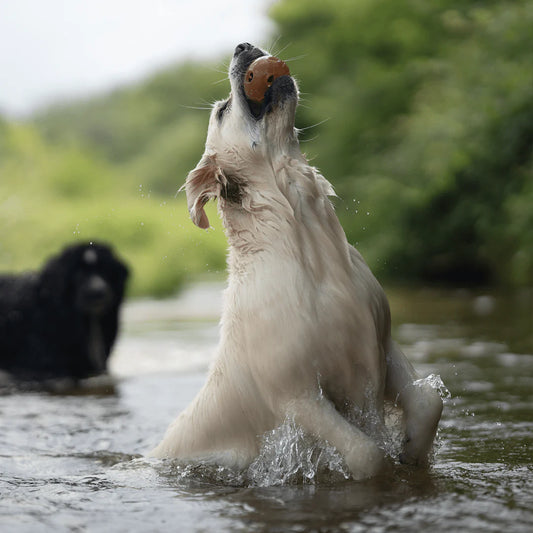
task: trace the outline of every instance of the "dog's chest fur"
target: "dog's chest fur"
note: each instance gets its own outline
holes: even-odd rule
[[[358,287],[354,278],[349,246],[344,233],[329,201],[310,170],[298,168],[298,172],[286,172],[281,181],[257,191],[251,185],[232,188],[219,204],[230,245],[228,263],[230,279],[226,292],[221,334],[222,353],[247,354],[247,364],[256,375],[276,376],[276,367],[282,372],[276,385],[298,383],[305,387],[317,387],[317,374],[328,375],[340,390],[359,380],[354,374],[353,349],[361,342],[376,343],[376,336],[364,288]],[[279,395],[294,393],[292,386]],[[293,371],[295,379],[287,379]],[[361,338],[368,332],[369,339]]]

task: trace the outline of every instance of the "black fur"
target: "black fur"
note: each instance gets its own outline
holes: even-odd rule
[[[43,380],[57,378],[68,378],[81,379],[105,373],[106,364],[118,332],[118,316],[128,274],[128,268],[115,257],[108,246],[96,244],[70,246],[48,261],[40,272],[15,275],[0,275],[0,368],[18,379],[29,380]]]

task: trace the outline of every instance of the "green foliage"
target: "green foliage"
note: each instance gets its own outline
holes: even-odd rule
[[[308,152],[334,184],[347,207],[356,198],[358,213],[349,208],[340,211],[347,233],[384,276],[462,282],[511,281],[517,283],[533,282],[533,249],[530,240],[533,229],[527,205],[531,198],[533,131],[533,57],[529,47],[533,15],[532,2],[477,2],[400,0],[336,1],[286,0],[274,6],[272,13],[282,32],[294,43],[286,53],[306,56],[296,67],[307,104],[299,116],[305,125],[320,124],[308,132],[319,138],[308,146]]]
[[[209,215],[216,228],[209,232],[203,232],[194,227],[189,219],[184,195],[165,199],[137,190],[134,182],[127,186],[124,175],[96,157],[78,149],[53,146],[46,143],[32,126],[3,125],[0,131],[0,176],[0,271],[15,271],[36,269],[52,254],[68,243],[98,241],[110,243],[131,266],[133,275],[130,285],[129,295],[150,295],[162,296],[176,291],[185,279],[193,277],[200,272],[222,273],[225,263],[225,240],[215,212]]]
[[[187,174],[194,167],[202,155],[207,126],[205,114],[198,113],[194,115],[188,115],[180,120],[167,126],[156,132],[150,142],[146,144],[145,148],[141,151],[122,167],[124,171],[131,175],[135,182],[140,184],[146,190],[165,195],[174,194],[184,181]]]
[[[356,244],[381,278],[477,283],[502,282],[533,284],[533,56],[530,52],[533,5],[530,1],[389,0],[283,0],[272,5],[271,15],[282,38],[276,45],[298,79],[303,99],[296,118],[305,152],[335,186],[338,194],[337,209],[350,241]],[[49,254],[71,240],[103,239],[112,243],[134,268],[133,294],[165,294],[176,289],[187,276],[223,269],[226,243],[220,226],[208,233],[196,229],[189,220],[183,196],[175,194],[202,153],[208,118],[209,103],[226,96],[229,90],[224,64],[184,64],[166,70],[140,83],[82,102],[70,102],[38,114],[29,125],[15,125],[0,119],[0,270],[36,268]]]
[[[110,162],[118,164],[128,163],[146,151],[153,150],[154,144],[168,133],[180,135],[178,140],[183,140],[183,132],[179,134],[180,124],[192,124],[191,135],[198,137],[198,131],[202,131],[203,141],[209,113],[200,113],[198,108],[207,109],[214,101],[227,95],[228,85],[222,82],[228,76],[211,64],[205,63],[200,65],[184,64],[164,71],[133,87],[127,87],[85,102],[73,102],[52,108],[36,117],[36,124],[47,138],[61,144],[81,144]],[[179,145],[175,145],[175,154],[184,153]]]
[[[177,291],[184,280],[202,273],[220,274],[224,271],[226,242],[213,205],[209,217],[216,229],[206,232],[199,230],[189,220],[184,194],[176,194],[190,169],[194,167],[202,152],[209,112],[192,108],[196,106],[208,107],[209,103],[225,94],[227,88],[217,82],[224,77],[209,65],[194,66],[186,64],[161,73],[138,85],[84,102],[72,102],[55,107],[35,117],[32,125],[16,125],[0,120],[0,271],[37,269],[46,258],[69,242],[103,241],[112,244],[130,265],[133,273],[128,294],[161,296]]]

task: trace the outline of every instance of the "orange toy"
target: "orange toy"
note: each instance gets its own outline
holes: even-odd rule
[[[275,79],[285,75],[290,75],[289,69],[283,61],[273,56],[262,56],[254,61],[247,70],[244,80],[244,90],[247,97],[251,100],[259,103],[263,101],[267,89],[271,86]]]

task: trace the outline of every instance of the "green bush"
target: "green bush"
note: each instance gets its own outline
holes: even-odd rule
[[[306,100],[299,116],[305,126],[319,124],[303,133],[317,138],[305,146],[312,158],[334,184],[345,205],[361,203],[358,217],[349,209],[339,211],[350,240],[357,242],[373,266],[389,277],[464,283],[531,283],[533,276],[532,222],[527,206],[531,196],[533,141],[533,57],[529,47],[533,15],[533,4],[527,1],[507,2],[480,2],[396,0],[359,1],[341,0],[285,0],[274,5],[272,13],[281,31],[293,43],[286,53],[306,57],[295,64]]]
[[[0,184],[0,271],[18,271],[36,269],[51,255],[67,244],[74,242],[102,241],[111,244],[130,265],[133,274],[129,290],[130,295],[152,295],[161,296],[177,291],[185,280],[201,273],[222,273],[224,269],[226,244],[222,229],[212,205],[210,216],[215,228],[207,232],[198,230],[189,219],[184,195],[163,197],[139,192],[135,183],[126,186],[126,178],[106,163],[77,149],[52,146],[45,143],[33,128],[26,126],[4,126],[1,137],[3,155],[0,165],[0,173],[3,178]]]
[[[272,5],[271,16],[281,37],[276,46],[299,81],[302,100],[297,116],[304,152],[333,184],[338,194],[337,210],[350,241],[357,245],[380,278],[433,282],[533,284],[533,99],[531,39],[533,4],[527,0],[462,2],[457,0],[283,0]],[[183,195],[174,196],[202,153],[208,118],[209,103],[228,94],[223,64],[205,63],[177,65],[139,83],[87,101],[65,104],[36,115],[27,126],[0,120],[0,269],[35,267],[51,252],[70,240],[96,238],[111,241],[136,270],[131,294],[165,294],[174,291],[186,277],[224,269],[226,243],[219,223],[215,232],[203,233],[189,222]]]

